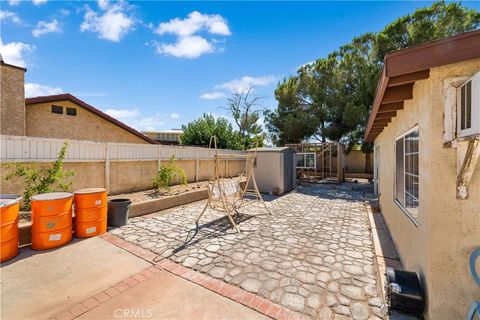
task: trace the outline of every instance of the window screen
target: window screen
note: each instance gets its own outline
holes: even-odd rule
[[[67,106],[66,110],[66,114],[72,116],[76,116],[77,114],[77,110],[74,108],[68,108]]]
[[[396,141],[396,199],[399,203],[403,204],[404,202],[404,177],[403,173],[404,171],[403,152],[404,142],[403,137]]]
[[[396,185],[395,196],[396,200],[405,210],[414,221],[418,224],[419,214],[419,137],[418,128],[409,132],[396,140],[395,154],[396,156],[396,176],[395,187]]]
[[[297,153],[296,156],[297,168],[301,168],[314,169],[316,166],[316,154],[314,153]]]
[[[52,105],[51,108],[51,112],[54,113],[59,114],[63,114],[63,107],[61,106]]]

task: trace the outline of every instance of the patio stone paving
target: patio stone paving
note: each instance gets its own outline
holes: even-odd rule
[[[365,208],[368,204],[362,191],[351,190],[350,187],[317,185],[298,187],[294,192],[267,202],[274,215],[267,215],[266,210],[255,203],[240,210],[243,214],[235,217],[243,233],[235,233],[222,213],[211,209],[202,217],[199,229],[194,221],[205,205],[205,201],[175,208],[145,217],[132,218],[125,227],[109,231],[115,235],[183,265],[240,287],[312,318],[323,319],[380,319],[382,301],[379,290],[369,223]]]

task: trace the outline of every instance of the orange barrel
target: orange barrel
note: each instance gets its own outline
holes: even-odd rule
[[[31,231],[32,239],[32,249],[39,250],[54,248],[66,244],[72,240],[72,206],[73,194],[66,192],[55,192],[42,194],[31,197],[32,221]]]
[[[21,199],[21,196],[9,194],[2,194],[0,197],[0,218],[1,228],[0,235],[1,243],[0,262],[6,261],[14,257],[18,254],[18,237],[19,233],[18,229],[19,207],[19,203]]]
[[[88,189],[82,189],[74,192],[75,223],[75,233],[76,237],[84,238],[99,235],[105,233],[107,229],[107,194],[105,189],[101,188],[90,188]]]

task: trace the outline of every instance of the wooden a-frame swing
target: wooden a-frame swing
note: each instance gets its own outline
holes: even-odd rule
[[[272,214],[270,210],[265,203],[258,189],[255,178],[254,171],[254,167],[258,144],[256,142],[253,148],[249,150],[244,154],[223,154],[218,152],[217,145],[217,138],[212,136],[209,144],[209,148],[214,147],[215,151],[214,158],[214,168],[213,175],[210,180],[208,186],[208,200],[203,210],[196,221],[197,225],[200,219],[208,207],[223,211],[236,231],[240,234],[240,229],[233,219],[233,215],[241,208],[257,201],[261,202],[269,214]],[[228,181],[220,175],[220,162],[230,160],[245,160],[245,170],[243,174],[239,175],[238,179]],[[256,200],[247,202],[244,201],[246,195],[254,195]],[[244,187],[240,187],[240,183],[244,183]],[[251,183],[253,189],[248,189]]]

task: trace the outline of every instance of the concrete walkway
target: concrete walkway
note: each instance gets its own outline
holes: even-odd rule
[[[227,317],[233,319],[266,319],[261,314],[172,274],[154,267],[153,264],[100,238],[96,237],[84,240],[76,240],[68,245],[55,250],[41,251],[33,251],[27,248],[22,249],[20,255],[1,266],[1,319],[72,319],[80,316],[84,319],[150,318],[155,319],[223,319]],[[225,314],[224,310],[229,310],[229,314]]]
[[[74,305],[128,277],[150,267],[149,263],[99,238],[92,238],[82,241],[77,240],[69,245],[54,250],[42,251],[33,251],[29,249],[21,249],[21,255],[1,266],[1,313],[2,319],[46,319]]]
[[[101,319],[124,318],[173,319],[184,320],[197,319],[268,319],[268,318],[229,299],[225,298],[202,287],[178,277],[166,271],[161,270],[147,281],[143,281],[103,304],[81,315],[78,319],[87,319],[96,320]]]

